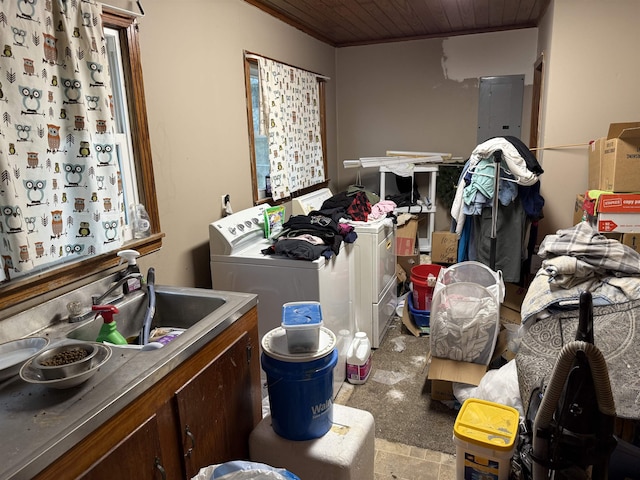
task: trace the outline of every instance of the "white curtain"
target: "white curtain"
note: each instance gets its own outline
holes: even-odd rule
[[[93,1],[64,0],[10,1],[0,3],[0,27],[3,49],[0,59],[0,106],[2,113],[0,144],[0,250],[4,272],[9,278],[78,256],[93,255],[118,248],[122,245],[124,217],[122,188],[114,132],[114,114],[106,48],[102,31],[101,8]]]
[[[298,69],[269,59],[258,57],[261,102],[261,124],[268,139],[272,198],[276,200],[290,196],[292,192],[324,182],[325,178],[321,133],[320,110],[317,75],[307,71]]]

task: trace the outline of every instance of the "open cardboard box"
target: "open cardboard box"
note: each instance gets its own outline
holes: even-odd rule
[[[483,378],[492,362],[507,352],[507,331],[503,329],[499,332],[492,359],[489,365],[458,361],[443,358],[428,356],[429,369],[427,378],[430,382],[431,394],[431,399],[442,401],[455,401],[456,399],[453,393],[453,383],[462,383],[477,386]]]
[[[601,163],[601,176],[599,189],[619,193],[640,191],[640,122],[630,122],[626,123],[611,123],[609,129],[603,152]]]
[[[432,357],[429,353],[429,369],[427,377],[431,384],[431,399],[443,401],[455,400],[452,387],[453,382],[468,384],[477,386],[487,371],[487,365],[458,361],[436,357]]]

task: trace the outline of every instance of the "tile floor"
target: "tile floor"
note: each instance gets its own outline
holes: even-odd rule
[[[437,452],[375,438],[375,464],[374,468],[375,480],[456,480],[456,459],[454,455]]]
[[[456,480],[456,456],[400,443],[391,442],[376,437],[375,442],[375,464],[374,468],[375,480]],[[335,402],[344,405],[353,391],[353,385],[345,382],[338,393]]]

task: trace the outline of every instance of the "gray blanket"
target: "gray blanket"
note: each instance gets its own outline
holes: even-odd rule
[[[640,298],[640,254],[629,247],[600,234],[586,222],[582,222],[572,228],[560,230],[554,235],[547,235],[540,246],[538,254],[543,258],[543,263],[530,285],[521,308],[522,323],[527,327],[537,319],[558,311],[577,309],[580,295],[583,291],[591,292],[595,306],[625,303]]]
[[[604,355],[607,365],[618,418],[640,419],[640,299],[629,302],[593,308],[594,342]],[[579,314],[578,309],[566,312],[557,313],[532,324],[525,333],[516,357],[516,363],[520,393],[525,411],[527,411],[532,391],[537,387],[547,384],[562,347],[575,339]]]

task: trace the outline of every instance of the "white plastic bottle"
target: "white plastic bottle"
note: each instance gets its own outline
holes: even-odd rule
[[[349,348],[347,358],[347,380],[353,384],[361,384],[365,383],[370,373],[371,367],[371,346],[369,338],[365,332],[357,332]]]
[[[149,236],[151,232],[150,229],[151,225],[150,218],[145,208],[142,204],[131,205],[131,211],[133,222],[133,230],[134,238],[145,238]]]

